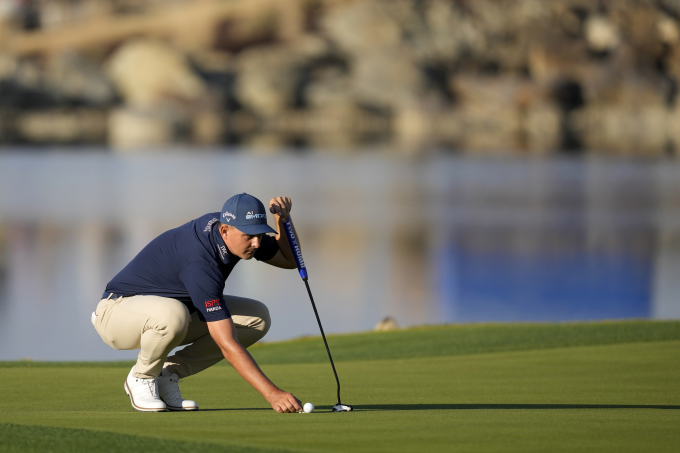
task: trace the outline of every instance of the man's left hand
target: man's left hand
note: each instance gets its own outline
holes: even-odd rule
[[[279,216],[285,222],[288,218],[289,214],[292,207],[292,202],[290,198],[286,197],[277,197],[271,199],[269,203],[269,209],[271,213]]]

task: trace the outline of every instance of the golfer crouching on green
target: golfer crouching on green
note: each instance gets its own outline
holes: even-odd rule
[[[272,198],[269,203],[278,231],[268,227],[265,206],[255,197],[244,193],[228,198],[220,213],[210,213],[164,233],[153,240],[117,275],[109,283],[91,319],[96,330],[106,344],[118,350],[141,349],[136,363],[125,380],[124,388],[136,410],[150,412],[199,410],[196,401],[182,399],[178,383],[179,379],[196,374],[225,358],[248,383],[264,396],[274,410],[280,413],[302,411],[301,403],[295,396],[276,387],[264,374],[246,349],[264,336],[270,327],[270,313],[263,303],[245,298],[223,295],[225,282],[235,265],[242,259],[255,259],[276,267],[294,269],[296,265],[283,226],[291,209],[291,199],[284,197]],[[167,357],[171,350],[182,345],[188,346]],[[265,233],[276,233],[275,239]]]

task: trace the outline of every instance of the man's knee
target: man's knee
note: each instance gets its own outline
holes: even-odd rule
[[[270,313],[268,307],[264,304],[260,302],[261,308],[258,314],[259,319],[260,319],[259,323],[261,327],[262,335],[263,337],[267,333],[271,326],[271,318]]]
[[[265,304],[256,300],[233,296],[225,296],[225,301],[231,313],[233,322],[237,327],[242,327],[256,330],[262,332],[262,336],[267,333],[271,325],[271,319],[269,310]]]

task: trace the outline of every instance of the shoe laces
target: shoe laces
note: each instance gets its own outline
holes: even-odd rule
[[[148,387],[149,391],[154,398],[159,398],[159,396],[157,384],[157,378],[150,378],[146,379],[140,378],[136,378],[137,380],[142,382],[142,383]]]

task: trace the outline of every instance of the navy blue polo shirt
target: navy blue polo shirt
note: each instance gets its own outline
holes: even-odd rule
[[[229,318],[230,314],[224,301],[223,294],[225,282],[234,267],[241,260],[228,250],[218,230],[220,213],[210,213],[163,233],[145,246],[132,261],[107,284],[106,292],[124,296],[141,295],[154,295],[176,299],[185,304],[193,314],[196,310],[200,319],[204,321],[215,321]],[[253,256],[258,260],[266,261],[274,257],[278,250],[278,245],[275,238],[263,234],[260,247]]]

